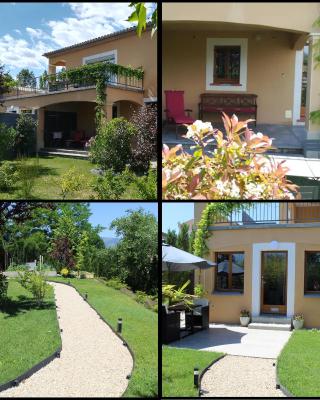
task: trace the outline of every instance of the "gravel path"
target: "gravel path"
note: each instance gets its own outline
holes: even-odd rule
[[[227,355],[223,358],[211,366],[209,370],[205,373],[201,382],[201,387],[203,391],[202,397],[270,397],[285,397],[281,390],[275,388],[276,384],[276,368],[272,364],[277,360],[258,358]]]
[[[0,393],[0,397],[120,397],[124,392],[128,384],[127,375],[132,373],[133,361],[130,353],[120,340],[73,288],[66,285],[51,283],[54,287],[60,328],[64,330],[61,334],[62,340],[62,348],[61,357],[55,359],[45,367],[34,374],[18,386],[7,390]]]

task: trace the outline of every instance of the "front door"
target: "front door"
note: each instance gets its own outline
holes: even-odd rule
[[[287,251],[262,251],[261,274],[261,312],[263,313],[286,314],[287,294]]]

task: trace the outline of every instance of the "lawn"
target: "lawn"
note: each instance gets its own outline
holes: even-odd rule
[[[36,174],[34,187],[32,191],[32,199],[49,199],[47,200],[62,199],[59,183],[62,174],[74,167],[78,174],[84,175],[84,181],[80,191],[72,194],[72,199],[88,199],[93,196],[93,192],[90,186],[93,181],[95,176],[89,171],[96,167],[87,160],[63,157],[31,157],[26,160],[27,164],[33,165],[35,170],[37,170]],[[21,184],[20,180],[10,192],[0,192],[0,197],[5,200],[8,199],[21,199]]]
[[[199,374],[203,370],[216,359],[222,355],[222,353],[209,352],[196,350],[175,348],[167,346],[163,346],[162,353],[162,395],[165,397],[198,397],[198,389],[194,387],[193,374],[194,367],[199,367]]]
[[[320,330],[300,330],[294,332],[278,358],[277,369],[280,382],[290,392],[297,397],[320,397],[320,382],[319,378],[320,364]]]
[[[135,366],[127,389],[123,396],[128,397],[156,397],[158,393],[158,314],[147,309],[129,296],[115,289],[108,287],[102,283],[92,279],[71,279],[71,284],[77,288],[81,294],[88,293],[88,302],[97,309],[97,310],[112,327],[116,329],[118,316],[122,318],[123,322],[122,336],[127,341],[135,356]],[[53,278],[54,281],[68,282],[68,279],[60,278]]]
[[[51,355],[61,344],[58,322],[57,321],[53,294],[53,290],[50,286],[46,301],[40,309],[33,300],[31,294],[27,291],[15,280],[9,280],[9,284],[8,293],[9,299],[5,306],[0,307],[0,384],[5,383],[17,377],[39,362]]]

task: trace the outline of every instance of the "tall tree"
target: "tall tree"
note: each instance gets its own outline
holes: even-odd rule
[[[184,223],[181,223],[179,227],[179,232],[177,238],[177,247],[185,251],[188,251],[189,249],[189,228],[188,224]]]
[[[128,210],[126,216],[115,219],[110,226],[111,229],[115,229],[117,235],[122,238],[117,247],[117,259],[119,268],[125,271],[125,281],[134,291],[138,290],[142,290],[148,293],[153,293],[157,291],[157,263],[154,262],[157,258],[158,238],[158,230],[156,218],[151,214],[140,209],[136,211]]]
[[[17,81],[19,85],[20,86],[25,87],[29,87],[33,88],[36,87],[36,78],[33,72],[26,68],[23,68],[17,75]]]
[[[3,93],[4,94],[9,92],[11,87],[13,86],[15,82],[11,76],[8,72],[5,72],[5,66],[1,64],[0,65],[0,97]]]
[[[177,234],[175,230],[168,229],[168,230],[165,242],[169,245],[176,247],[177,245]]]

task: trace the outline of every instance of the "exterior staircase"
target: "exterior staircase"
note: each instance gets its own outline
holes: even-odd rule
[[[88,151],[75,149],[59,148],[41,148],[38,153],[39,155],[48,156],[55,156],[68,157],[84,159],[88,159]]]
[[[249,329],[256,329],[271,330],[290,331],[291,329],[291,318],[284,316],[262,314],[262,315],[255,317],[251,317],[251,322],[248,326]]]

